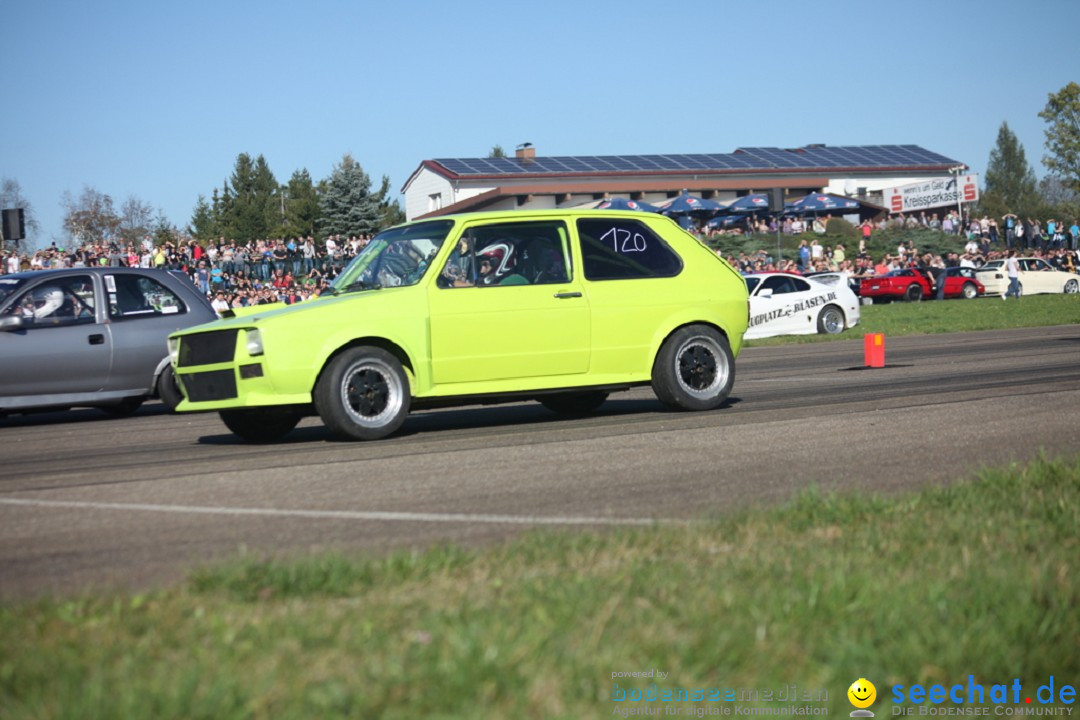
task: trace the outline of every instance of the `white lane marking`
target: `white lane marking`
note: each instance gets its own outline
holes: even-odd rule
[[[531,516],[370,511],[298,510],[265,508],[248,508],[101,502],[40,500],[17,498],[0,498],[0,504],[6,505],[97,510],[117,510],[235,516],[295,517],[303,518],[419,522],[509,524],[528,525],[628,525],[644,526],[663,524],[685,524],[687,520],[567,516]]]

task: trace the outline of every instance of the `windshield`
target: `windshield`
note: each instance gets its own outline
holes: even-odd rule
[[[420,281],[439,250],[453,225],[453,221],[441,220],[392,228],[376,235],[350,263],[334,282],[332,286],[335,293],[413,285]]]
[[[26,277],[9,276],[4,277],[0,277],[0,306],[4,305],[8,298],[15,293],[26,283]]]

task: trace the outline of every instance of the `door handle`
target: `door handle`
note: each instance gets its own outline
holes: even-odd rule
[[[91,334],[88,339],[90,345],[99,345],[104,344],[105,338],[103,334]]]
[[[572,292],[563,292],[557,293],[553,296],[558,299],[573,298],[577,298],[582,297],[582,293],[578,291]]]

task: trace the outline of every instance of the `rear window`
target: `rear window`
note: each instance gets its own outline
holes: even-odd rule
[[[585,277],[589,280],[601,280],[673,277],[681,272],[682,262],[678,255],[655,233],[644,223],[624,218],[602,219],[578,219],[577,227],[581,244]]]

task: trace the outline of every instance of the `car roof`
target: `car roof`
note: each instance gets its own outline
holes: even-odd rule
[[[762,272],[748,273],[743,276],[746,277],[759,277],[782,276],[803,279],[808,279],[808,276],[782,271],[764,271]]]
[[[3,277],[14,277],[31,279],[64,273],[73,273],[71,272],[98,274],[116,274],[120,273],[141,274],[171,274],[171,272],[162,269],[101,266],[90,266],[86,267],[74,267],[39,269],[7,274]]]
[[[562,209],[516,210],[483,211],[467,213],[457,213],[419,218],[398,226],[441,220],[465,221],[504,218],[510,219],[541,218],[563,218],[567,217],[580,218],[635,218],[640,219],[644,217],[662,218],[671,222],[677,226],[674,220],[659,213],[629,210],[618,210],[579,208],[566,208]]]

